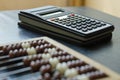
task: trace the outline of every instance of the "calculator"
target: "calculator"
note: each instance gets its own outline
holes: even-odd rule
[[[81,44],[84,44],[95,43],[96,41],[109,40],[111,39],[113,30],[114,30],[114,26],[112,24],[99,20],[86,16],[69,11],[62,8],[57,7],[53,6],[47,6],[43,7],[31,9],[20,11],[19,16],[19,18],[21,22],[19,24],[23,26],[28,29],[29,28],[34,29],[40,32],[41,32],[41,30],[46,33],[47,33],[48,37],[51,33],[51,35],[56,37],[58,38],[70,40],[74,42],[76,41],[77,42]],[[24,26],[27,25],[27,27]]]

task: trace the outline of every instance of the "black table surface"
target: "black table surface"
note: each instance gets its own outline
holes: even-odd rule
[[[86,47],[78,46],[74,44],[68,43],[63,41],[59,39],[55,39],[58,41],[64,44],[81,53],[106,66],[114,71],[118,73],[120,73],[120,18],[118,18],[114,16],[109,15],[99,11],[86,7],[68,7],[64,9],[66,9],[70,10],[79,14],[85,15],[90,17],[105,21],[106,22],[108,22],[114,25],[115,27],[115,31],[114,29],[112,40],[109,42],[104,44],[94,45],[96,46],[91,45],[91,47],[87,48]],[[0,44],[4,43],[20,41],[22,40],[44,36],[43,34],[32,32],[19,27],[18,26],[17,24],[19,20],[18,21],[18,16],[19,10],[14,10],[12,11],[1,11],[0,14]]]

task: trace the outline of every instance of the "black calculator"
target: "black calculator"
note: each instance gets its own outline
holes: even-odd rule
[[[57,7],[53,6],[47,6],[43,7],[31,9],[20,11],[19,16],[20,21],[19,25],[25,28],[34,30],[40,32],[46,33],[48,37],[50,35],[55,37],[57,38],[64,39],[68,41],[71,41],[76,42],[82,44],[84,44],[95,43],[96,41],[109,40],[111,39],[113,30],[114,30],[114,26],[112,24],[99,20],[93,18],[78,14],[74,12],[69,11],[62,8]]]

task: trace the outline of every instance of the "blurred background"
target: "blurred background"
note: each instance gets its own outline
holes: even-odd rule
[[[104,12],[115,16],[120,17],[120,0],[0,0],[0,10],[10,10],[25,9],[32,8],[48,5],[53,5],[62,7],[71,6],[85,6],[89,7],[94,8],[96,9]]]

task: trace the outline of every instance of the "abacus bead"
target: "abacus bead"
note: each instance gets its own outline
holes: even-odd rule
[[[30,47],[30,43],[26,42],[26,44],[25,42],[26,48]]]
[[[62,56],[62,51],[58,51],[58,53],[56,53],[60,56]]]
[[[59,71],[55,71],[53,74],[53,80],[59,79],[58,80],[61,78],[61,75]]]
[[[72,69],[73,65],[70,60],[69,62],[68,60],[67,64],[70,69],[71,67]]]
[[[49,48],[53,47],[53,45],[49,43],[48,45],[48,49]]]
[[[37,57],[38,60],[42,59],[42,55],[40,54],[38,54]]]
[[[48,44],[45,44],[43,45],[45,49],[46,48],[48,47]]]
[[[61,56],[59,60],[61,61],[59,62],[66,62],[67,61],[65,56]]]
[[[29,57],[24,57],[23,61],[25,66],[29,66],[30,62],[31,61],[27,58]]]
[[[67,69],[64,74],[66,77],[71,78],[72,78],[78,75],[78,73],[76,69],[72,68],[73,69]]]
[[[37,70],[36,68],[37,72],[41,66],[42,66],[40,60],[36,60],[35,62]]]
[[[20,55],[27,55],[27,51],[25,47],[23,50],[22,48],[22,54]]]
[[[44,59],[40,60],[41,64],[44,65],[49,64],[49,61],[47,60],[42,60]]]
[[[44,50],[44,49],[43,45],[40,45],[39,52],[41,52],[41,54]]]
[[[48,53],[48,49],[46,47],[44,50],[44,53]]]
[[[20,49],[22,47],[21,44],[22,43],[17,43],[16,46],[17,49]]]
[[[35,53],[33,56],[32,54],[32,59],[33,61],[37,60],[37,55]]]
[[[71,77],[71,70],[69,69],[67,69],[64,74],[64,76],[69,77],[67,78]]]
[[[62,68],[61,63],[58,63],[56,67],[56,71],[57,70],[60,72]]]
[[[46,65],[42,65],[44,66],[41,66],[40,70],[41,74],[44,74],[48,72]]]
[[[12,58],[15,56],[12,50],[9,51],[9,56]]]
[[[39,45],[43,44],[42,43],[40,39],[37,43]]]
[[[74,68],[75,66],[76,68],[76,63],[75,62],[77,61],[73,60],[71,62]]]
[[[57,54],[52,54],[52,57],[56,57],[60,56],[56,53]]]
[[[50,57],[49,62],[52,66],[52,68],[56,68],[55,67],[59,62],[60,61],[56,58],[51,58]]]
[[[30,65],[32,69],[32,71],[37,71],[37,66],[35,62],[33,60]]]
[[[42,40],[41,43],[44,44],[45,44],[45,40]]]
[[[30,55],[36,54],[36,51],[34,47],[30,47],[32,48],[27,48],[27,52],[29,56]]]
[[[52,48],[50,54],[56,54],[57,53],[56,48]]]
[[[46,60],[52,57],[51,56],[50,54],[44,54],[43,52],[42,57],[45,61]]]
[[[21,44],[22,48],[29,48],[30,46],[31,45],[27,42],[24,42]]]
[[[51,77],[49,73],[45,73],[44,76],[44,80],[51,80]]]
[[[47,72],[50,72],[52,69],[50,64],[47,64],[46,66]]]
[[[11,47],[11,49],[15,49],[16,48],[16,44],[13,44]]]
[[[27,48],[27,52],[28,54],[32,54],[31,51],[31,49],[29,48]]]
[[[36,46],[35,48],[38,54],[40,51],[39,50],[40,46]]]
[[[68,70],[68,67],[66,63],[58,63],[56,67],[57,71],[58,70],[62,75],[67,68]]]
[[[22,51],[24,50],[20,48],[18,52],[18,55],[22,56]]]
[[[78,77],[77,75],[75,79],[78,80],[90,80],[88,76],[84,75],[78,75]]]
[[[37,45],[37,41],[35,40],[33,41],[32,42],[32,46],[36,46]]]
[[[10,44],[9,46],[5,47],[7,48],[3,50],[6,54],[7,53],[12,49]]]
[[[17,57],[18,56],[19,58],[18,54],[18,50],[16,49],[12,52],[16,55],[13,57]]]
[[[60,48],[56,47],[56,50],[59,51],[60,51]]]
[[[31,47],[31,52],[32,54],[36,54],[37,53],[34,47]]]
[[[48,53],[49,53],[53,50],[51,48],[48,48]]]
[[[63,55],[67,55],[69,54],[65,51],[63,51],[62,53]]]

